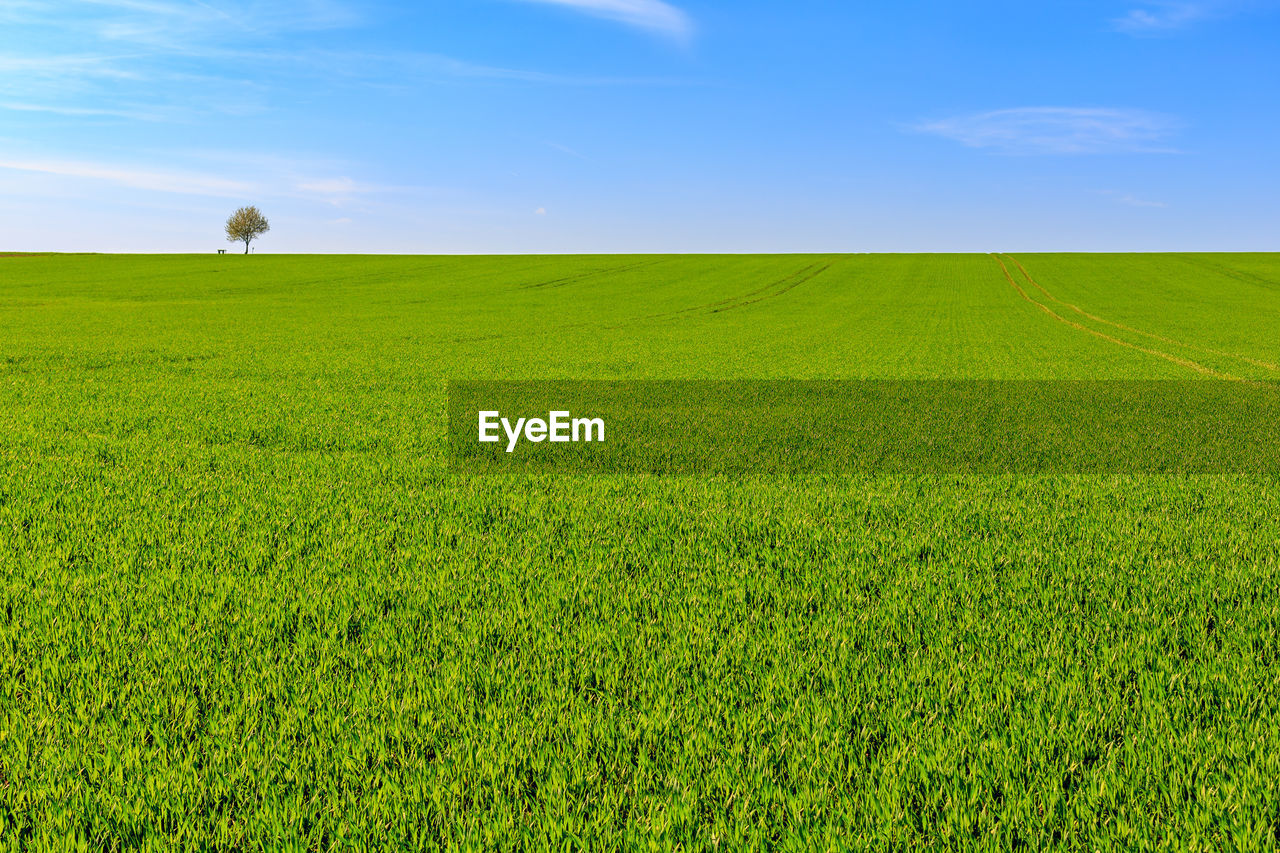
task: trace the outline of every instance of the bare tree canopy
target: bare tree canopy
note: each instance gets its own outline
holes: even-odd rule
[[[270,230],[268,220],[254,205],[238,208],[228,219],[226,225],[226,233],[228,242],[243,242],[245,246],[245,254],[249,253],[249,246],[252,241]]]

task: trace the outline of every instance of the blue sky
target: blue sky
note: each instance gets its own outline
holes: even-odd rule
[[[240,203],[257,203],[273,222],[259,252],[398,252],[1280,250],[1280,0],[1082,0],[1066,3],[901,1],[890,4],[737,0],[0,0],[0,250],[209,251],[222,246],[221,222]]]

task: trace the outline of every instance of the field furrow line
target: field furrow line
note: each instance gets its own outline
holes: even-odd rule
[[[1184,262],[1243,283],[1256,285],[1271,289],[1280,288],[1280,280],[1270,279],[1260,275],[1243,270],[1230,268],[1209,262],[1196,256],[1184,255],[1179,259]]]
[[[831,264],[816,263],[807,266],[782,278],[749,291],[709,303],[705,303],[677,310],[637,318],[638,321],[676,317],[702,311],[713,314],[740,307],[785,294],[829,269]]]
[[[827,271],[832,264],[816,265],[801,273],[799,278],[775,291],[760,296],[756,298],[743,301],[712,310],[711,313],[718,313],[729,310],[743,307],[763,301],[767,299],[777,298],[817,277]]]
[[[679,314],[705,310],[713,312],[725,306],[765,293],[777,287],[784,286],[815,268],[818,264],[813,264],[805,267],[798,271],[745,293],[732,296],[710,303],[706,303],[677,311],[671,314]]]
[[[1038,289],[1046,298],[1075,312],[1086,318],[1118,329],[1177,346],[1211,355],[1239,360],[1250,365],[1275,372],[1280,372],[1280,365],[1229,352],[1218,350],[1189,343],[1106,319],[1088,312],[1073,304],[1067,302],[1056,297],[1034,279],[1017,258],[1011,255],[1006,255],[1017,267],[1028,282]]]
[[[553,328],[558,331],[595,327],[607,330],[618,329],[649,320],[679,317],[694,312],[717,313],[783,295],[826,271],[832,264],[812,264],[790,275],[757,288],[744,294],[739,294],[720,300],[674,311],[640,317],[613,323],[582,322],[559,325]],[[514,338],[536,337],[547,333],[548,329],[532,329],[523,332],[487,334],[454,339],[453,343],[473,343]],[[625,267],[572,277],[565,281],[577,281],[592,275],[616,272],[659,263],[655,261],[648,264],[636,264]],[[544,284],[522,286],[526,288],[549,286]]]
[[[576,275],[568,276],[543,282],[520,285],[520,289],[535,289],[560,287],[601,276],[626,272],[636,269],[654,265],[662,261],[644,261],[621,266],[587,271]]]
[[[1234,381],[1244,381],[1239,377],[1218,371],[1191,360],[1182,358],[1162,351],[1141,346],[1104,333],[1076,322],[1059,314],[1046,305],[1030,297],[1024,289],[1018,284],[1001,258],[996,254],[991,255],[998,263],[1006,279],[1022,298],[1063,324],[1111,343],[1147,354],[1155,356],[1203,375]]]

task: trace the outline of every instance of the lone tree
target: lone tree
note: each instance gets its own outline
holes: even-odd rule
[[[228,219],[226,225],[226,233],[228,242],[243,242],[245,246],[245,254],[249,254],[249,246],[252,241],[270,230],[268,220],[254,205],[238,208]]]

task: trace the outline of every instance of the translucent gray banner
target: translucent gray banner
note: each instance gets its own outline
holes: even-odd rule
[[[527,469],[696,475],[757,475],[854,471],[941,472],[1018,471],[1264,473],[1280,472],[1280,388],[1279,384],[1195,380],[1173,381],[466,381],[449,384],[449,440],[453,464],[461,470],[492,471]]]

